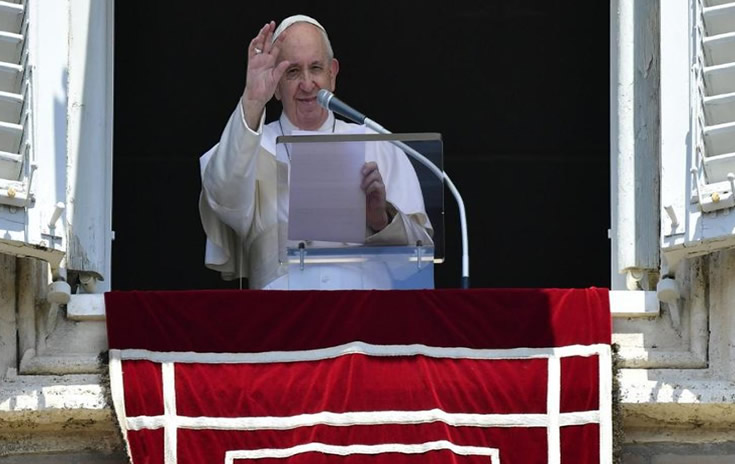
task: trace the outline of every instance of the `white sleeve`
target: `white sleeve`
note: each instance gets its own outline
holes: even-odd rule
[[[394,215],[392,221],[382,230],[368,237],[367,243],[374,244],[397,244],[414,245],[419,239],[425,245],[433,244],[432,238],[433,230],[426,211],[422,192],[416,172],[404,152],[390,144],[382,144],[381,150],[376,157],[376,161],[385,185],[387,202]]]
[[[218,219],[225,223],[241,236],[245,236],[251,225],[255,208],[256,161],[262,134],[264,114],[261,118],[257,132],[250,129],[246,124],[241,104],[239,103],[231,116],[217,144],[200,158],[200,164],[202,183],[202,199]]]
[[[367,237],[366,243],[373,245],[403,245],[414,246],[419,240],[424,245],[433,245],[433,241],[432,237],[433,231],[430,226],[425,225],[423,220],[426,216],[425,214],[415,213],[408,214],[401,211],[397,207],[393,206],[395,211],[394,216],[389,224],[382,230]]]

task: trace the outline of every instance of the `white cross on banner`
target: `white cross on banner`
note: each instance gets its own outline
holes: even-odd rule
[[[612,462],[611,322],[606,289],[534,290],[472,290],[288,292],[266,291],[115,292],[106,294],[111,386],[115,408],[133,464],[262,464],[311,463],[378,464],[425,463],[558,464]]]

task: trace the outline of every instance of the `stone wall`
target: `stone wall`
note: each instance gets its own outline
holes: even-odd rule
[[[124,453],[119,452],[115,453],[83,452],[84,453],[44,454],[40,455],[36,454],[17,455],[15,456],[0,458],[0,464],[128,464],[128,460]]]
[[[667,306],[641,317],[618,316],[614,318],[614,339],[621,347],[621,394],[625,437],[623,462],[632,464],[693,463],[715,464],[735,462],[735,284],[735,251],[722,251],[706,257],[691,259],[678,277],[682,290],[678,317],[672,317]],[[96,358],[106,349],[105,326],[100,314],[75,315],[71,308],[52,308],[44,298],[49,274],[44,264],[33,260],[0,257],[0,326],[0,361],[4,369],[0,383],[0,462],[109,463],[125,462],[125,455],[105,384],[106,369]]]
[[[730,464],[735,463],[735,442],[696,444],[687,444],[668,442],[651,444],[638,444],[626,446],[623,458],[623,464]]]

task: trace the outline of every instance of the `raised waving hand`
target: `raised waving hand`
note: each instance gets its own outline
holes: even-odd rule
[[[280,35],[276,40],[272,42],[273,33],[276,27],[276,22],[272,21],[263,26],[255,38],[251,40],[248,49],[248,57],[246,83],[242,99],[243,108],[247,124],[252,130],[257,130],[262,112],[266,104],[273,96],[279,81],[285,70],[289,66],[289,62],[285,60],[279,63],[277,61],[281,43],[284,36]]]

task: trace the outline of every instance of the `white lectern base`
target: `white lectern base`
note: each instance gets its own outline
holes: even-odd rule
[[[434,289],[433,257],[434,247],[395,247],[302,248],[288,248],[287,253],[289,272],[288,282],[290,290],[335,290],[368,289],[384,290],[397,289]]]

